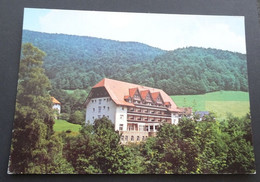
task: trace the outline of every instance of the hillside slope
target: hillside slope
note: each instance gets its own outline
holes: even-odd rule
[[[232,90],[247,91],[248,87],[247,80],[246,55],[220,50],[191,47],[179,49],[172,51],[166,51],[136,42],[123,42],[84,36],[79,36],[59,34],[52,34],[36,32],[24,30],[23,35],[23,43],[30,42],[42,50],[47,53],[44,64],[47,75],[51,81],[53,88],[64,89],[88,89],[105,77],[154,87],[161,88],[169,94],[198,94],[220,90]]]

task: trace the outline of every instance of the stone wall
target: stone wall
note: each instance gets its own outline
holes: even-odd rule
[[[129,142],[138,142],[136,143],[144,141],[150,136],[151,136],[150,132],[146,131],[121,131],[118,133],[122,134],[121,139],[121,143],[125,144]],[[151,132],[153,133],[154,133],[156,132]],[[152,136],[154,136],[153,134]]]

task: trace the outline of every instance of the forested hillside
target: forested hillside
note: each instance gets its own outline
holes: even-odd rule
[[[105,77],[154,87],[161,88],[169,94],[198,94],[220,90],[236,90],[247,91],[248,86],[247,81],[246,56],[242,54],[219,50],[191,47],[170,51],[166,51],[140,43],[134,42],[122,42],[91,37],[76,36],[70,35],[41,33],[24,30],[23,35],[23,42],[30,42],[48,54],[45,59],[44,65],[47,75],[51,81],[53,88],[62,89],[88,89]]]

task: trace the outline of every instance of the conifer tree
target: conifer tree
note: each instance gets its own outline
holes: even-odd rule
[[[51,87],[49,80],[45,75],[42,66],[45,53],[40,50],[29,43],[27,43],[22,45],[22,54],[20,64],[19,76],[17,93],[16,104],[16,108],[12,141],[12,145],[10,159],[10,171],[13,173],[50,173],[63,172],[59,170],[64,163],[65,163],[60,152],[62,151],[62,144],[53,134],[54,115],[53,114],[51,98],[48,92]],[[61,158],[57,158],[58,155]]]

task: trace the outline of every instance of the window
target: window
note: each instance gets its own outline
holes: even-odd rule
[[[104,97],[104,102],[106,100]]]
[[[124,135],[122,135],[121,138],[122,141],[124,141]]]
[[[102,99],[99,99],[99,104],[101,104]]]
[[[106,106],[103,106],[103,108],[104,110]]]
[[[145,131],[148,131],[148,126],[145,126]]]
[[[125,136],[125,141],[128,141],[128,136]]]
[[[101,117],[101,115],[98,115],[99,120]]]
[[[94,119],[94,115],[92,118]]]
[[[107,99],[107,103],[109,101],[108,97]]]
[[[140,139],[139,135],[138,137],[137,135],[137,141],[141,140]]]
[[[122,131],[123,129],[123,124],[120,124],[119,126],[119,130]]]
[[[95,112],[95,108],[93,108],[93,112]]]
[[[131,141],[134,141],[134,136],[131,136]]]
[[[109,118],[108,114],[107,117],[108,118]]]
[[[109,111],[109,109],[111,108],[107,107],[108,111]]]
[[[98,107],[98,111],[100,114],[101,110],[101,106]]]
[[[92,104],[94,101],[95,100],[92,100]]]
[[[124,110],[124,107],[122,107],[122,110]]]
[[[146,140],[145,139],[144,135],[143,137],[142,135],[142,141]]]
[[[123,119],[124,117],[124,115],[120,115],[120,119]]]
[[[144,125],[139,125],[139,131],[144,131]]]

